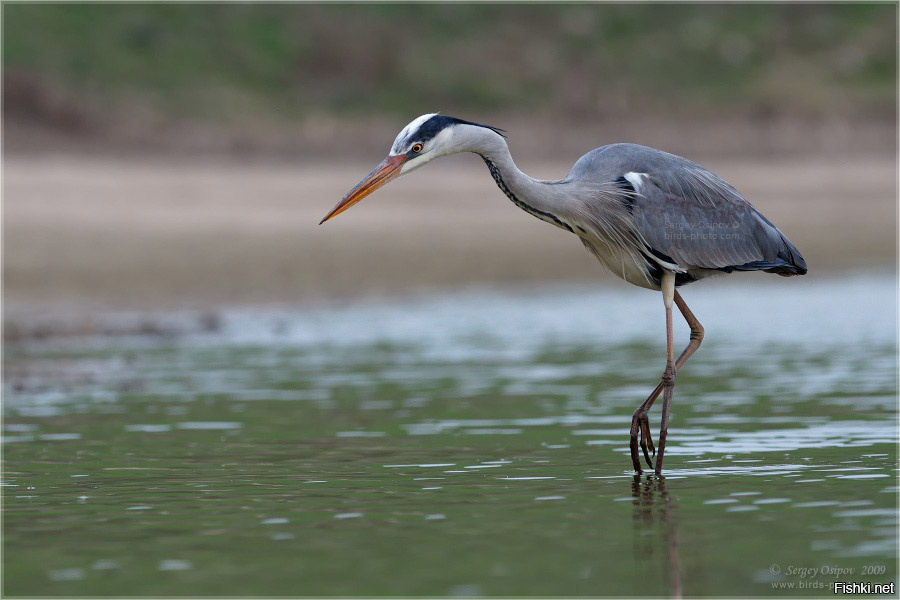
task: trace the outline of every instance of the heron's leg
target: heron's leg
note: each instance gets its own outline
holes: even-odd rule
[[[674,355],[674,340],[672,316],[672,305],[675,293],[674,282],[674,274],[666,273],[663,277],[661,282],[666,314],[667,344],[667,358],[666,367],[661,378],[661,384],[663,388],[663,404],[658,453],[655,468],[656,474],[660,474],[662,469],[666,438],[676,374]]]
[[[647,414],[664,387],[661,381],[646,399],[639,406],[634,412],[631,430],[631,452],[636,471],[641,472],[637,449],[639,442],[648,466],[653,467],[648,451],[656,453],[653,443]],[[682,314],[691,330],[689,343],[675,362],[675,369],[676,373],[699,347],[704,337],[704,329],[676,289],[674,295],[674,302]]]
[[[692,312],[690,310],[681,296],[676,289],[674,293],[674,301],[685,319],[691,330],[689,343],[676,361],[675,368],[677,372],[686,361],[700,346],[704,336],[704,329]]]
[[[674,302],[682,314],[690,328],[690,339],[689,343],[675,362],[675,371],[677,373],[686,361],[700,346],[704,337],[704,329],[687,305],[677,290],[674,292]],[[649,396],[638,408],[635,413],[636,415],[640,413],[646,414],[652,406],[656,399],[663,389],[663,385],[661,381]],[[647,431],[651,452],[653,449],[652,440],[649,440],[649,425]]]

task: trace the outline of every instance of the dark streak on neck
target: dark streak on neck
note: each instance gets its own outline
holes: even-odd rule
[[[524,210],[536,217],[549,222],[574,233],[573,229],[567,224],[552,214],[544,211],[539,210],[519,200],[507,186],[503,180],[495,164],[485,156],[481,155],[484,161],[488,167],[493,179],[501,190],[511,201]]]

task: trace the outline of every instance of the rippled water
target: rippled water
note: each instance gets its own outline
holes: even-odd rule
[[[4,348],[4,592],[8,595],[542,595],[827,595],[834,581],[897,581],[897,282],[890,273],[829,280],[746,278],[690,286],[684,296],[708,332],[702,348],[678,375],[664,479],[632,475],[627,434],[632,410],[657,382],[665,359],[662,302],[654,293],[624,288],[569,287],[505,293],[473,290],[390,303],[349,304],[312,310],[244,310],[225,312],[215,331],[205,331],[194,315],[164,315],[170,335],[33,340]],[[679,322],[678,341],[685,344],[688,330]]]

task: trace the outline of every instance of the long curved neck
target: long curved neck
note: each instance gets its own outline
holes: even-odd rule
[[[566,223],[561,212],[563,208],[563,199],[560,195],[559,182],[535,180],[518,169],[513,160],[506,142],[503,137],[487,128],[471,127],[480,131],[467,132],[471,143],[467,149],[480,155],[486,164],[494,180],[503,193],[520,208],[542,220],[572,232],[572,227]]]

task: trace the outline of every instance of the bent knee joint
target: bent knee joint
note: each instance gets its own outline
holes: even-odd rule
[[[664,371],[661,377],[662,384],[666,387],[670,387],[674,385],[675,380],[676,372],[673,365],[668,365]]]

